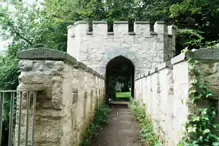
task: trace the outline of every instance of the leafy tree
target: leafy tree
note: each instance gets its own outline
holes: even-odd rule
[[[218,12],[219,6],[219,1],[217,0],[185,0],[180,3],[178,3],[171,5],[170,10],[171,13],[170,18],[174,19],[175,24],[180,28],[192,29],[190,37],[192,37],[194,34],[195,31],[197,35],[201,35],[203,39],[200,40],[200,37],[196,38],[198,42],[194,41],[190,42],[190,41],[186,44],[190,49],[194,47],[195,48],[200,48],[201,46],[205,46],[209,44],[209,41],[215,41],[215,44],[218,40],[219,28],[219,10]],[[181,44],[181,45],[185,47],[185,44]],[[184,34],[179,34],[182,35]],[[190,45],[187,44],[189,43]]]

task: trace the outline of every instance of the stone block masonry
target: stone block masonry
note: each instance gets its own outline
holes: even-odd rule
[[[92,68],[100,74],[105,75],[106,66],[109,61],[114,58],[119,56],[123,56],[132,61],[135,66],[135,74],[137,75],[150,70],[160,64],[171,59],[174,55],[175,49],[175,30],[173,26],[168,26],[162,21],[158,21],[154,24],[154,28],[153,32],[150,28],[150,21],[138,21],[134,22],[134,32],[128,32],[128,21],[115,21],[114,23],[113,32],[108,32],[108,27],[107,22],[103,21],[95,21],[92,23],[93,31],[88,33],[88,23],[83,21],[74,23],[76,24],[68,27],[68,45],[67,52],[71,55],[85,64]]]
[[[185,54],[181,54],[171,59],[171,61],[163,63],[156,68],[139,76],[138,77],[135,82],[135,96],[138,101],[142,104],[146,104],[146,109],[152,120],[154,125],[154,129],[158,135],[160,135],[165,142],[165,146],[176,146],[179,142],[185,129],[184,128],[185,123],[194,112],[196,110],[199,108],[208,107],[207,102],[200,102],[196,104],[191,102],[189,93],[193,86],[194,77],[191,73],[191,65],[188,59],[198,60],[200,62],[198,68],[203,72],[204,80],[209,82],[211,90],[216,94],[215,101],[218,102],[219,92],[218,85],[219,87],[219,49],[213,49],[201,49],[194,52],[189,52]]]
[[[104,102],[104,77],[93,70],[66,53],[47,49],[32,49],[18,53],[20,61],[19,64],[21,71],[19,78],[19,83],[18,90],[38,90],[37,96],[36,119],[35,137],[37,146],[77,146],[80,144],[83,132],[88,126],[94,115],[94,111],[100,104]],[[22,131],[25,131],[25,120],[23,120],[22,127]],[[24,145],[24,137],[21,137],[22,143],[21,145]],[[24,105],[23,112],[25,113],[25,99],[23,103]],[[21,119],[25,119],[25,115]]]

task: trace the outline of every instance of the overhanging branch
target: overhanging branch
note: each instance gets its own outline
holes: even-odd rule
[[[19,37],[28,43],[28,44],[33,45],[33,43],[29,40],[21,35],[17,29],[14,29],[14,33]]]

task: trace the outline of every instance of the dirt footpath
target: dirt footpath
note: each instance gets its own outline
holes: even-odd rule
[[[141,146],[141,145],[139,141],[139,132],[137,122],[133,120],[132,115],[130,111],[131,110],[126,107],[115,107],[117,108],[112,108],[110,114],[109,112],[108,122],[103,128],[100,132],[98,136],[94,139],[93,140],[91,146]]]

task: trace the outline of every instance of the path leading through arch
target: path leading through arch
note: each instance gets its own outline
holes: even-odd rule
[[[137,122],[133,119],[132,114],[129,108],[126,106],[117,105],[117,106],[112,107],[110,112],[109,115],[107,124],[106,124],[100,132],[98,136],[93,139],[91,146],[141,146],[139,136],[139,131]]]
[[[130,97],[123,98],[122,100],[129,100],[131,97],[134,98],[134,83],[135,67],[131,60],[122,56],[118,56],[109,61],[106,67],[106,73],[105,88],[106,90],[105,99],[107,103],[109,100],[110,99],[115,100],[119,100],[121,99],[117,98],[116,93],[120,92],[126,93],[130,93]]]

